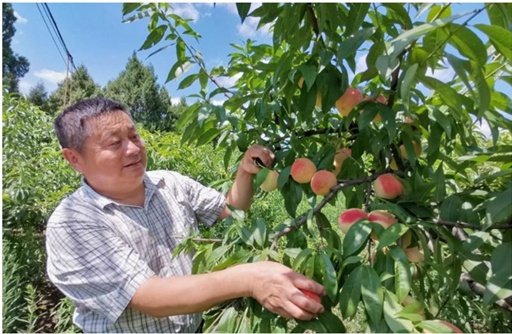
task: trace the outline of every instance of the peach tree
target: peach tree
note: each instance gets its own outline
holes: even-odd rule
[[[196,100],[181,116],[176,127],[182,132],[182,142],[198,146],[210,143],[224,154],[225,169],[238,160],[249,146],[256,143],[269,147],[277,156],[272,166],[263,166],[253,181],[258,198],[270,191],[280,192],[289,219],[273,223],[260,218],[248,219],[238,210],[221,225],[222,239],[187,237],[175,253],[195,251],[193,273],[211,272],[241,263],[266,260],[278,261],[323,284],[328,294],[321,300],[327,311],[311,322],[287,320],[272,314],[250,299],[232,300],[204,314],[206,331],[231,332],[345,332],[345,325],[358,313],[364,331],[385,332],[505,331],[511,327],[512,299],[512,212],[511,99],[503,91],[512,85],[512,6],[508,4],[482,4],[465,13],[456,5],[377,3],[330,4],[292,3],[235,4],[242,23],[249,17],[270,30],[271,44],[259,44],[249,39],[242,45],[234,44],[228,65],[208,69],[200,51],[191,46],[192,39],[201,39],[188,20],[172,13],[170,4],[147,4],[127,3],[123,7],[125,22],[147,18],[149,34],[140,49],[157,53],[169,47],[175,48],[176,61],[170,67],[167,80],[179,80],[180,90],[196,84],[199,91],[188,98]],[[339,210],[338,221],[329,220],[324,212],[327,205]],[[234,87],[221,87],[219,77],[238,77]],[[366,69],[360,71],[357,62],[365,56]],[[448,78],[439,77],[443,71],[453,74]],[[227,180],[215,184],[225,190]],[[222,105],[213,102],[222,98]]]

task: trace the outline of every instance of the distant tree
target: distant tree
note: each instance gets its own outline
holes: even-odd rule
[[[158,85],[156,76],[153,67],[144,65],[137,57],[135,52],[129,59],[124,71],[122,71],[116,79],[108,83],[104,90],[105,96],[120,102],[128,106],[136,122],[142,123],[148,130],[173,131],[175,122],[179,114],[179,110],[175,111],[170,101],[170,97],[166,89]]]
[[[2,42],[3,46],[3,57],[2,61],[3,65],[2,73],[3,75],[2,84],[6,86],[11,91],[18,91],[18,84],[19,78],[23,77],[29,70],[29,61],[24,57],[14,53],[11,48],[12,37],[13,37],[16,31],[14,24],[16,20],[11,4],[7,3],[2,4],[3,28],[3,38]]]
[[[32,87],[28,95],[27,96],[27,101],[28,101],[32,104],[39,107],[42,110],[48,113],[50,112],[49,106],[48,104],[49,100],[48,93],[43,83],[39,82],[36,86]]]
[[[186,110],[188,106],[184,97],[181,98],[178,104],[174,105],[172,104],[170,95],[164,86],[160,90],[160,97],[167,109],[167,111],[163,117],[165,120],[164,125],[165,123],[165,129],[171,131],[176,131],[176,124],[181,114]]]
[[[58,86],[57,90],[49,97],[49,111],[51,114],[55,114],[61,111],[66,107],[72,104],[84,99],[98,97],[102,96],[101,87],[97,84],[94,81],[89,74],[85,66],[79,66],[76,71],[72,73],[70,78],[63,80]]]

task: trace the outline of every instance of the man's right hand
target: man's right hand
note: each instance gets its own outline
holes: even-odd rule
[[[251,264],[251,269],[254,273],[251,286],[251,296],[267,309],[287,319],[293,318],[307,321],[316,318],[318,314],[324,312],[324,307],[305,295],[300,289],[310,291],[320,296],[325,295],[325,290],[323,286],[279,263],[266,261]]]

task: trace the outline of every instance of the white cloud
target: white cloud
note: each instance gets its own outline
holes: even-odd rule
[[[19,89],[22,94],[27,95],[29,94],[31,87],[32,89],[33,84],[29,81],[23,78],[19,81]]]
[[[59,72],[47,69],[43,69],[35,72],[34,75],[44,80],[45,81],[55,84],[57,84],[64,80],[66,76],[66,72]]]
[[[257,36],[255,35],[261,36],[265,36],[269,35],[271,24],[266,24],[257,30],[259,18],[247,17],[243,24],[238,24],[237,29],[239,33],[242,37],[249,38],[253,38]]]
[[[239,73],[231,77],[224,77],[220,76],[216,78],[216,79],[221,86],[225,88],[229,88],[235,85],[235,84],[242,75],[242,73]]]
[[[356,74],[359,73],[363,72],[367,70],[367,66],[366,61],[367,54],[363,54],[356,58],[356,67],[355,72]]]
[[[171,105],[175,106],[180,104],[181,100],[182,99],[178,97],[174,97],[170,99],[171,101]]]
[[[18,12],[14,11],[14,16],[15,16],[17,20],[16,23],[24,24],[28,22],[28,20],[27,19],[22,17]]]
[[[238,15],[238,11],[236,5],[236,3],[219,3],[215,5],[217,6],[215,7],[223,7],[227,8],[228,11],[233,14]]]
[[[445,69],[437,69],[433,71],[432,76],[433,77],[445,83],[449,82],[449,81],[453,80],[455,73],[455,71],[450,67],[449,67]]]
[[[214,105],[218,106],[222,106],[226,100],[225,99],[223,100],[219,100],[213,99],[215,100],[211,100],[211,103]]]
[[[175,14],[185,19],[190,19],[194,22],[195,22],[199,19],[200,15],[199,11],[191,4],[172,4],[172,8],[167,12]]]
[[[477,121],[474,124],[478,130],[488,138],[492,137],[491,136],[491,130],[488,122],[484,119],[483,118],[481,122]]]

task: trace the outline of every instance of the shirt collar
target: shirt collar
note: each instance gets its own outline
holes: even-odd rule
[[[106,208],[109,205],[127,206],[129,205],[121,204],[107,197],[96,192],[85,180],[85,178],[82,178],[82,187],[85,195],[95,204],[102,209]],[[157,190],[165,185],[165,179],[161,176],[153,175],[149,175],[145,173],[143,181],[145,188],[145,197],[144,208],[148,208],[147,207],[150,201]]]

